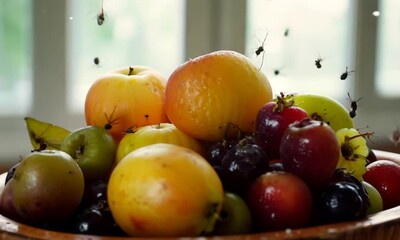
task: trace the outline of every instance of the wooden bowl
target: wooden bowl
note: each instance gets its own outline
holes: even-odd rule
[[[184,239],[197,239],[205,240],[209,239],[222,240],[240,240],[244,239],[249,240],[264,239],[262,240],[303,239],[335,239],[352,240],[356,239],[367,240],[375,240],[379,239],[392,240],[396,240],[400,239],[400,206],[398,206],[369,216],[363,220],[316,226],[298,229],[288,229],[285,231],[280,231],[231,236],[217,237],[181,238]],[[19,223],[0,215],[0,239],[9,239],[13,240],[26,239],[51,239],[100,240],[106,240],[117,239],[124,240],[138,238],[126,237],[103,237],[88,235],[71,234],[45,230]],[[400,164],[400,154],[374,150],[378,159],[385,159],[393,161]],[[5,181],[5,173],[0,176],[0,184]]]

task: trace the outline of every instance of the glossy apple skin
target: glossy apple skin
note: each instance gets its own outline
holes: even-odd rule
[[[363,175],[364,181],[365,181],[375,187],[381,195],[383,203],[383,210],[390,208],[400,205],[400,165],[391,161],[387,160],[378,160],[367,165],[367,172]]]
[[[116,69],[99,77],[91,86],[86,96],[85,103],[85,117],[87,125],[95,125],[107,129],[113,136],[116,142],[120,142],[126,130],[133,127],[139,127],[169,121],[164,111],[164,92],[167,79],[154,69],[143,66],[133,66]]]
[[[339,144],[334,131],[324,122],[306,119],[299,122],[293,123],[286,129],[281,141],[280,150],[281,159],[284,169],[289,172],[293,173],[301,178],[312,188],[321,188],[325,186],[330,182],[334,175],[340,153]]]
[[[215,225],[212,235],[230,235],[247,234],[252,231],[252,216],[248,207],[245,201],[238,195],[234,193],[225,191],[224,196],[224,200],[221,211],[220,216]]]
[[[11,189],[13,205],[20,219],[26,223],[33,223],[37,224],[44,223],[54,223],[64,221],[73,215],[78,208],[82,198],[84,190],[84,177],[82,171],[76,162],[67,153],[57,150],[45,150],[38,152],[33,152],[28,155],[22,160],[20,165],[17,167],[13,176],[7,183],[6,188],[10,185]]]
[[[192,150],[176,145],[168,143],[156,143],[138,149],[125,156],[114,169],[108,182],[107,197],[112,214],[117,224],[129,235],[135,237],[192,237],[211,232],[223,204],[224,194],[222,184],[217,174],[210,164],[203,157]]]
[[[147,146],[156,143],[168,143],[175,144],[181,146],[186,147],[193,150],[201,155],[204,155],[204,151],[203,147],[199,141],[191,137],[183,132],[171,123],[159,123],[161,124],[150,125],[144,126],[137,129],[132,133],[127,133],[118,144],[116,155],[116,162],[118,163],[124,157],[132,151],[137,149],[141,147]]]
[[[107,178],[111,172],[115,159],[117,145],[112,136],[108,131],[103,128],[96,126],[87,126],[75,130],[66,136],[61,146],[61,150],[69,154],[78,164],[82,170],[85,177],[85,181],[90,182]]]
[[[294,94],[291,100],[293,100],[295,105],[299,106],[308,112],[309,115],[312,116],[316,114],[318,118],[322,118],[322,121],[329,123],[330,126],[335,132],[343,128],[354,128],[354,121],[350,116],[348,111],[346,107],[337,100],[327,96],[316,94],[309,94]]]
[[[367,192],[370,200],[370,204],[367,210],[367,214],[373,214],[379,212],[383,210],[383,201],[381,196],[378,190],[368,182],[362,181],[363,186]]]
[[[6,184],[2,190],[0,198],[0,214],[1,214],[11,219],[16,220],[16,221],[21,220],[20,218],[13,202],[13,194],[14,182],[13,182],[9,184]]]
[[[304,110],[298,107],[294,106],[288,107],[284,107],[282,111],[277,111],[278,103],[274,102],[268,102],[262,107],[258,113],[256,120],[256,135],[259,145],[262,146],[270,160],[275,159],[280,159],[279,148],[283,134],[287,127],[292,123],[296,121],[300,121],[308,117],[308,113]]]
[[[306,226],[309,222],[311,218],[313,201],[311,191],[305,182],[294,174],[282,171],[272,171],[264,174],[257,178],[251,186],[247,195],[247,203],[253,216],[253,221],[258,231],[282,230],[288,228],[298,228]]]
[[[171,122],[184,132],[197,139],[205,141],[217,141],[224,138],[230,125],[234,125],[244,133],[253,133],[255,130],[255,120],[258,110],[267,102],[272,100],[272,89],[268,79],[264,73],[247,57],[237,52],[228,50],[221,50],[212,52],[187,61],[174,70],[167,82],[165,92],[165,111]]]

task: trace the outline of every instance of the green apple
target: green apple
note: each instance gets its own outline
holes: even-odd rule
[[[159,124],[143,126],[135,130],[131,133],[126,133],[118,145],[116,155],[116,162],[119,163],[122,159],[124,157],[132,151],[145,146],[157,143],[169,143],[177,145],[188,148],[193,150],[203,156],[203,147],[198,140],[193,138],[180,130],[174,125],[171,123],[161,123]]]
[[[303,108],[309,115],[313,119],[317,120],[321,120],[329,124],[329,125],[335,132],[340,129],[345,128],[354,128],[354,122],[345,106],[336,100],[330,97],[316,94],[294,94],[291,98],[296,106]]]
[[[214,227],[213,234],[216,235],[231,235],[246,234],[252,232],[252,217],[249,209],[245,201],[238,195],[234,193],[228,192],[224,192],[224,199],[221,212],[220,217],[217,221]]]
[[[373,186],[369,183],[365,181],[362,181],[363,186],[367,192],[370,200],[370,204],[367,210],[367,214],[371,214],[376,213],[383,210],[383,201],[381,196],[378,190]]]
[[[67,153],[57,150],[44,150],[33,152],[26,156],[17,167],[13,175],[6,185],[5,188],[9,195],[4,195],[3,201],[13,201],[8,203],[12,213],[14,207],[18,216],[23,222],[36,224],[45,223],[61,222],[72,216],[79,207],[84,191],[84,179],[82,171],[76,162]]]
[[[112,136],[108,131],[103,128],[95,126],[87,126],[71,132],[70,134],[66,136],[61,146],[61,150],[69,154],[78,164],[82,170],[86,181],[89,182],[107,178],[111,171],[114,163],[117,145]]]

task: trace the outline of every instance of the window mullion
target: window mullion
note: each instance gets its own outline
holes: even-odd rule
[[[356,71],[355,75],[356,79],[355,86],[355,92],[357,96],[370,96],[364,100],[366,101],[370,101],[369,104],[373,104],[376,99],[376,93],[374,87],[374,81],[376,61],[376,50],[377,19],[373,17],[372,12],[378,9],[378,5],[377,0],[364,0],[362,1],[358,1],[357,6],[357,15],[356,50]]]
[[[220,5],[217,13],[218,19],[218,30],[219,36],[218,49],[227,49],[236,51],[241,53],[245,53],[245,45],[246,23],[246,0],[222,0],[219,1]]]
[[[41,117],[47,121],[54,122],[59,122],[65,118],[65,97],[66,75],[66,50],[65,46],[66,32],[66,26],[65,22],[66,16],[66,1],[52,1],[40,0],[33,3],[34,23],[34,50],[33,54],[34,94],[34,108],[32,114]]]
[[[186,58],[192,58],[217,50],[226,49],[233,50],[244,53],[245,45],[246,6],[246,0],[222,0],[218,1],[212,0],[204,0],[200,1],[194,0],[187,0],[186,27]]]

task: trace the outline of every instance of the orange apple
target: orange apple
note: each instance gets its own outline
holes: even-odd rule
[[[95,125],[107,129],[113,136],[118,143],[129,128],[137,128],[143,126],[165,122],[169,122],[164,110],[164,94],[166,82],[166,78],[154,69],[143,66],[133,66],[131,67],[126,67],[114,70],[99,77],[92,85],[87,94],[85,104],[85,117],[87,125]]]
[[[255,132],[255,119],[260,108],[267,102],[272,101],[272,90],[269,82],[266,76],[245,56],[239,53],[232,51],[223,50],[210,53],[187,61],[177,68],[169,78],[166,86],[165,95],[165,110],[168,117],[173,124],[184,132],[195,138],[207,141],[215,141],[223,138],[227,131],[228,126],[234,126],[244,133]]]

